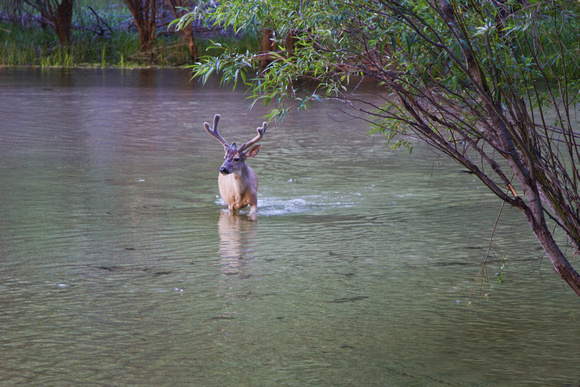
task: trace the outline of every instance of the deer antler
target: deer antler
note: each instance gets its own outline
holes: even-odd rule
[[[224,145],[227,149],[229,145],[218,132],[217,128],[219,120],[220,120],[221,116],[217,113],[214,117],[213,127],[213,131],[210,127],[209,123],[205,122],[204,125],[205,128],[208,133],[215,138]]]
[[[240,152],[259,141],[262,138],[266,131],[267,127],[267,122],[263,122],[263,123],[262,127],[258,127],[257,129],[258,135],[253,139],[248,142],[241,145],[239,149]]]

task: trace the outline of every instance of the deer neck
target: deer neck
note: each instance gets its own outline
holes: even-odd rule
[[[249,165],[245,164],[237,171],[231,174],[232,178],[241,182],[244,182],[252,173],[252,171]]]

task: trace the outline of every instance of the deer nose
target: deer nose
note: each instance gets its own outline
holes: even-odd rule
[[[227,168],[225,167],[221,167],[219,171],[221,174],[225,175],[229,174],[229,172]]]

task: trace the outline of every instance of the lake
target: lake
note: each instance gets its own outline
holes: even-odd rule
[[[248,210],[231,215],[218,196],[217,179],[224,148],[204,131],[202,123],[221,113],[220,132],[228,141],[242,143],[253,137],[267,110],[260,105],[249,110],[250,103],[243,91],[220,87],[215,80],[202,87],[181,70],[144,69],[136,70],[1,68],[0,83],[0,384],[53,385],[344,386],[418,386],[577,385],[580,378],[580,309],[579,298],[557,277],[519,210],[504,208],[498,225],[484,283],[479,274],[502,203],[453,162],[417,143],[411,154],[390,150],[381,134],[370,135],[368,125],[341,114],[334,103],[317,104],[269,126],[258,155],[248,161],[260,178],[257,221],[248,220]],[[502,284],[495,276],[505,259]]]

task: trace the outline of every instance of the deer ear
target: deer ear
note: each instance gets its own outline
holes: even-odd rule
[[[245,152],[245,156],[249,158],[249,157],[253,157],[257,155],[261,146],[261,144],[259,144],[254,146],[247,151]]]

